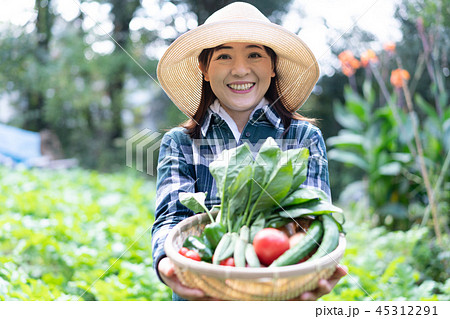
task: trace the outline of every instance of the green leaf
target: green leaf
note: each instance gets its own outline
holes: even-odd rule
[[[393,162],[386,164],[378,168],[379,172],[379,174],[387,176],[397,176],[400,174],[401,170],[402,167],[400,163],[396,162]]]
[[[362,131],[364,127],[364,125],[356,115],[352,114],[349,112],[347,112],[341,104],[335,104],[334,107],[334,112],[336,120],[340,125],[348,129],[350,129],[356,131]]]
[[[279,213],[281,217],[290,218],[297,218],[304,215],[320,215],[326,213],[343,213],[342,209],[336,206],[335,206],[328,202],[324,201],[318,201],[320,202],[313,201],[315,202],[310,202],[306,203],[307,205],[303,204],[303,205],[292,206],[287,209],[282,209]]]
[[[252,156],[251,151],[247,143],[246,143],[235,148],[225,150],[219,155],[217,159],[210,164],[209,169],[212,175],[216,181],[218,193],[223,195],[225,191],[238,175],[242,168],[246,166],[251,163],[253,159]]]
[[[298,149],[291,149],[286,151],[282,153],[282,156],[286,156],[288,162],[289,160],[292,162],[293,172],[293,176],[291,188],[289,192],[291,193],[297,190],[300,185],[306,180],[309,151],[307,148],[300,148]]]
[[[333,149],[328,152],[328,159],[338,161],[343,163],[356,166],[360,168],[365,171],[366,171],[370,168],[369,167],[368,163],[361,157],[354,153],[349,152],[336,149]]]
[[[248,165],[242,169],[232,184],[228,187],[228,196],[229,200],[224,204],[223,208],[227,213],[227,218],[230,219],[236,218],[232,216],[241,214],[243,215],[249,199],[252,171],[252,165]]]
[[[268,210],[270,210],[274,207],[278,206],[281,200],[286,196],[289,191],[291,187],[293,175],[293,170],[291,161],[288,161],[288,163],[284,163],[282,160],[276,167],[270,178],[265,185],[262,185],[263,189],[255,202],[252,208],[252,212],[258,212]]]
[[[221,209],[223,213],[221,215],[221,222],[225,225],[225,220],[231,221],[230,220],[229,196],[233,195],[228,193],[229,186],[236,181],[238,176],[244,168],[252,164],[253,160],[251,151],[247,143],[246,143],[234,148],[223,151],[216,160],[211,163],[209,169],[216,182],[218,193],[221,199]],[[228,225],[229,230],[232,225]]]
[[[361,149],[362,151],[364,145],[366,144],[366,140],[364,136],[363,135],[350,132],[347,132],[343,134],[340,132],[338,136],[334,136],[327,139],[327,142],[328,146],[340,147],[351,146],[355,146]]]
[[[267,180],[269,179],[276,166],[279,162],[281,157],[281,151],[276,143],[273,138],[269,137],[263,144],[260,149],[254,161],[253,166],[251,180],[249,200],[249,204],[253,207],[253,205],[257,200],[263,190]],[[249,206],[245,213],[248,213]]]
[[[206,193],[200,192],[194,193],[190,193],[183,192],[179,193],[179,199],[182,204],[188,208],[196,213],[204,212],[208,211],[208,210],[205,205]]]
[[[319,189],[313,188],[300,188],[295,191],[285,198],[283,200],[281,203],[281,207],[286,207],[300,204],[314,200],[328,200],[328,198],[327,194],[323,191]]]

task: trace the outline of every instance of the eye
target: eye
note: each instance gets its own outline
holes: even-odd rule
[[[259,58],[263,56],[261,54],[257,52],[252,52],[254,53],[249,54],[249,58]]]
[[[232,58],[227,54],[221,54],[217,56],[216,59],[217,60],[224,60]]]

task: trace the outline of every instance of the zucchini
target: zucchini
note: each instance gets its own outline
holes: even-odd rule
[[[335,250],[338,245],[339,241],[339,230],[337,225],[333,217],[328,214],[321,216],[323,224],[324,229],[324,233],[321,244],[318,249],[309,260],[317,259],[326,255],[330,253]]]
[[[292,265],[298,263],[302,259],[308,255],[319,243],[322,237],[323,233],[323,226],[321,220],[315,219],[311,224],[304,238],[298,243],[294,246],[289,249],[274,261],[272,263],[269,267],[276,267]]]

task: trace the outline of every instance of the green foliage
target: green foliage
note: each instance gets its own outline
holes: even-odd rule
[[[92,300],[170,300],[170,290],[158,280],[152,266],[150,235],[150,228],[154,220],[153,213],[155,188],[154,182],[130,173],[118,173],[114,175],[106,175],[82,170],[60,171],[42,171],[36,170],[10,171],[0,166],[0,257],[0,300]]]
[[[440,254],[447,256],[440,259],[433,255],[428,255],[425,259],[417,253],[416,249],[422,249],[433,241],[429,236],[427,229],[415,227],[405,232],[401,231],[390,232],[384,227],[372,228],[368,222],[357,225],[351,220],[346,221],[347,236],[347,248],[342,263],[349,268],[349,274],[341,280],[331,293],[323,297],[322,300],[344,301],[365,300],[438,300],[450,300],[448,272],[450,265],[450,259],[447,252],[440,248]],[[446,276],[442,277],[435,281],[422,271],[430,263],[435,265],[446,262]],[[446,236],[444,247],[449,247],[450,241]],[[434,274],[443,275],[442,271]]]
[[[392,215],[398,219],[407,219],[407,214],[405,206],[415,199],[411,194],[412,185],[409,180],[404,178],[403,169],[407,169],[405,165],[411,165],[414,173],[418,172],[413,163],[413,159],[410,153],[405,151],[405,149],[399,140],[401,134],[392,111],[387,105],[382,107],[374,107],[374,93],[371,89],[366,87],[366,96],[362,97],[346,86],[345,93],[346,104],[337,103],[334,109],[336,119],[343,128],[338,135],[327,140],[328,146],[333,148],[328,152],[329,159],[343,163],[347,166],[356,167],[363,172],[362,180],[355,180],[343,191],[344,195],[355,192],[349,190],[354,189],[355,184],[360,190],[359,196],[367,196],[369,200],[368,204],[374,211],[384,215]],[[358,200],[354,197],[348,200]]]
[[[73,170],[68,171],[10,170],[0,167],[0,278],[0,300],[111,300],[170,300],[171,291],[157,279],[152,264],[149,228],[153,222],[152,209],[154,205],[155,186],[153,181],[149,181],[131,172],[108,175],[91,171]],[[450,300],[450,281],[447,277],[450,270],[450,257],[448,251],[439,247],[425,228],[415,227],[405,232],[390,232],[384,227],[373,228],[368,222],[358,222],[359,211],[346,209],[347,249],[342,262],[349,267],[349,273],[324,300],[390,300]],[[449,247],[450,242],[447,236],[442,247]]]

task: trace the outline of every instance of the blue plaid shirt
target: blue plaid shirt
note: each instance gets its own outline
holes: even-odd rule
[[[247,142],[255,156],[263,142],[269,137],[273,137],[282,150],[304,147],[309,149],[310,155],[307,172],[307,178],[301,187],[314,187],[325,191],[331,200],[329,183],[328,166],[325,144],[320,130],[315,126],[305,121],[293,120],[287,133],[283,136],[284,128],[280,118],[270,106],[266,105],[255,111],[242,132],[240,140],[236,142],[231,130],[220,116],[209,109],[204,122],[201,128],[202,138],[194,141],[181,127],[174,128],[165,134],[161,142],[157,172],[157,192],[155,220],[152,230],[153,264],[158,275],[157,266],[159,261],[166,256],[164,250],[164,242],[170,230],[178,223],[184,219],[193,215],[193,212],[181,204],[178,198],[180,192],[207,192],[206,205],[209,209],[214,205],[220,204],[215,182],[209,171],[209,164],[225,149],[232,148]]]

